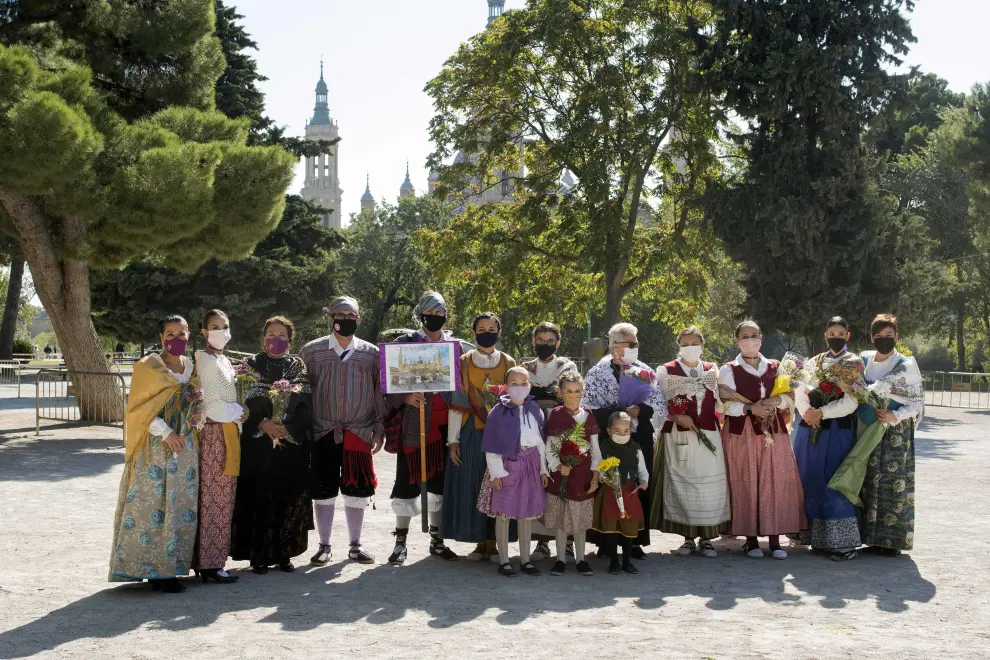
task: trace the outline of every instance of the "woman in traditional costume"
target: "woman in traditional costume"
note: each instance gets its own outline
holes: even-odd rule
[[[177,578],[188,574],[192,563],[198,521],[199,467],[195,430],[202,412],[193,363],[184,357],[189,337],[188,323],[181,316],[169,316],[158,325],[164,352],[147,356],[134,365],[126,414],[125,462],[117,503],[109,578],[111,582],[148,580],[156,591],[175,593],[186,590]]]
[[[500,319],[493,313],[487,312],[476,316],[473,326],[477,348],[464,354],[460,359],[461,390],[452,395],[448,421],[448,444],[449,456],[445,471],[441,532],[441,538],[477,544],[475,549],[465,559],[476,561],[497,556],[493,522],[476,507],[487,464],[482,446],[482,439],[489,411],[498,402],[501,392],[496,393],[494,389],[505,384],[506,371],[516,365],[514,359],[495,349],[501,333]]]
[[[718,366],[701,360],[704,344],[703,334],[693,325],[678,333],[679,358],[657,368],[657,374],[661,389],[667,402],[668,418],[662,429],[653,471],[657,481],[652,511],[651,526],[665,533],[676,534],[684,538],[684,542],[675,552],[681,556],[688,556],[699,550],[705,558],[718,557],[711,540],[725,531],[725,524],[730,518],[730,504],[725,459],[716,411],[718,400]]]
[[[193,568],[206,584],[210,579],[220,583],[231,583],[239,579],[223,570],[230,551],[231,527],[240,463],[240,424],[245,417],[245,411],[238,401],[234,368],[223,352],[231,337],[228,317],[221,310],[210,310],[204,315],[201,325],[201,332],[206,339],[206,350],[196,352],[197,373],[202,383],[206,424],[199,436],[201,476],[200,501],[200,522]]]
[[[868,459],[862,491],[861,540],[867,547],[864,551],[893,557],[913,548],[915,509],[915,426],[923,412],[923,387],[921,373],[914,358],[902,355],[895,347],[899,339],[896,317],[882,313],[874,319],[870,330],[876,351],[866,351],[861,354],[865,364],[865,379],[868,385],[883,383],[889,403],[885,409],[873,409],[877,422],[886,425],[882,438]],[[860,424],[872,423],[869,406],[860,406]]]
[[[805,368],[827,376],[813,388],[803,385],[795,390],[796,409],[802,418],[792,444],[803,487],[809,529],[800,535],[800,540],[814,549],[825,552],[835,561],[851,560],[857,556],[856,548],[861,544],[855,505],[841,493],[828,487],[830,481],[856,442],[855,418],[858,404],[851,392],[856,381],[861,380],[864,369],[863,360],[846,349],[849,338],[848,323],[841,317],[834,317],[827,323],[825,335],[829,350],[812,358]]]
[[[646,471],[652,470],[655,428],[667,415],[666,401],[658,388],[645,385],[629,375],[630,373],[653,374],[647,365],[638,359],[639,353],[638,330],[633,324],[619,323],[610,328],[608,335],[610,354],[602,359],[587,372],[585,392],[580,405],[591,410],[600,429],[607,429],[611,415],[615,412],[626,412],[632,420],[631,438],[646,456]],[[636,539],[632,541],[630,555],[633,559],[646,560],[646,554],[642,547],[650,544],[649,530],[647,525],[640,530]],[[649,521],[653,496],[651,483],[648,490],[638,491],[645,522]],[[603,556],[605,538],[591,532],[587,538],[599,546],[599,556]],[[629,388],[635,394],[630,400],[637,404],[628,404],[626,382],[637,387]]]
[[[762,332],[754,321],[744,321],[735,329],[736,340],[741,352],[734,361],[723,366],[720,372],[720,389],[727,419],[722,432],[723,446],[726,458],[732,513],[729,529],[729,535],[746,537],[745,551],[749,557],[762,559],[765,555],[758,542],[758,536],[769,536],[769,549],[774,559],[786,559],[788,553],[780,547],[780,535],[799,533],[805,527],[803,491],[786,424],[785,414],[790,407],[791,393],[773,395],[780,362],[766,359],[761,353]]]
[[[308,533],[314,528],[312,503],[308,493],[309,465],[312,425],[312,397],[305,365],[300,358],[288,355],[294,333],[294,326],[287,318],[276,316],[266,321],[263,333],[263,351],[244,362],[259,378],[244,395],[249,416],[243,425],[241,436],[241,468],[237,486],[232,528],[231,557],[235,560],[248,560],[256,574],[265,574],[273,564],[285,573],[295,571],[291,558],[303,554],[308,546]],[[297,391],[289,394],[284,419],[273,418],[273,403],[268,394],[273,384],[284,381]]]

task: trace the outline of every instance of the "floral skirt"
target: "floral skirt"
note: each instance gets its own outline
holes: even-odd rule
[[[168,450],[160,437],[151,437],[147,447],[138,449],[132,460],[126,463],[121,479],[115,519],[109,582],[168,578],[187,575],[191,566],[196,538],[199,487],[198,456],[192,434],[185,438],[186,448],[177,455]]]
[[[478,500],[478,510],[491,517],[503,516],[513,519],[534,519],[543,515],[547,502],[547,495],[541,482],[540,453],[536,447],[528,447],[513,458],[503,458],[503,465],[508,475],[502,478],[502,489],[497,492],[493,489],[489,472],[485,472]]]
[[[862,493],[863,507],[862,540],[863,544],[910,551],[913,546],[915,511],[915,452],[914,421],[906,421],[887,429],[880,443],[870,457]]]
[[[594,499],[575,501],[564,499],[552,494],[547,494],[547,505],[543,519],[543,524],[552,535],[559,529],[568,535],[582,535],[592,527],[594,514]]]

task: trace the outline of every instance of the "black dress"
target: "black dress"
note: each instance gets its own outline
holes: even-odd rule
[[[264,385],[268,386],[282,379],[300,385],[304,391],[291,395],[284,423],[294,442],[283,441],[278,447],[259,428],[260,422],[271,417],[273,405],[266,395],[264,387],[256,386],[247,394],[246,406],[250,415],[243,425],[241,440],[241,467],[233,516],[231,556],[234,560],[249,560],[252,566],[266,566],[284,563],[305,552],[308,546],[308,532],[314,528],[311,499],[307,489],[311,446],[312,399],[304,363],[297,357],[272,358],[263,353],[247,359],[247,363],[260,374]]]

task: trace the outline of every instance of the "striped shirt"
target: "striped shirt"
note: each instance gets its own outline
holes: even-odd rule
[[[312,387],[314,439],[333,431],[336,443],[343,442],[343,431],[348,430],[370,444],[374,437],[383,437],[387,406],[380,387],[379,347],[356,337],[352,338],[343,360],[335,349],[339,348],[335,335],[311,341],[302,349],[300,356],[306,365]]]

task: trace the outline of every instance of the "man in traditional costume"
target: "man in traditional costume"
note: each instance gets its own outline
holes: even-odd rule
[[[377,346],[354,336],[360,320],[358,302],[350,296],[341,296],[332,301],[327,309],[333,332],[328,336],[312,341],[304,347],[300,355],[309,374],[313,397],[312,493],[320,541],[318,552],[310,560],[315,565],[327,565],[331,556],[330,539],[337,495],[342,495],[350,538],[348,559],[369,565],[376,560],[362,548],[360,537],[365,513],[377,486],[372,455],[382,449],[387,405],[381,392],[379,350]]]
[[[444,487],[448,426],[451,392],[440,392],[427,396],[423,393],[394,394],[387,397],[394,421],[399,423],[400,446],[396,447],[396,478],[391,494],[393,511],[396,515],[395,546],[388,560],[391,564],[403,564],[407,557],[407,537],[411,519],[421,515],[420,488],[421,481],[420,428],[419,406],[425,406],[427,498],[431,555],[448,560],[457,560],[457,555],[445,545],[440,534]],[[432,291],[426,293],[414,311],[414,317],[421,326],[420,330],[398,338],[395,343],[426,343],[446,341],[455,341],[455,360],[460,358],[460,342],[444,329],[447,319],[447,306],[441,294]]]

